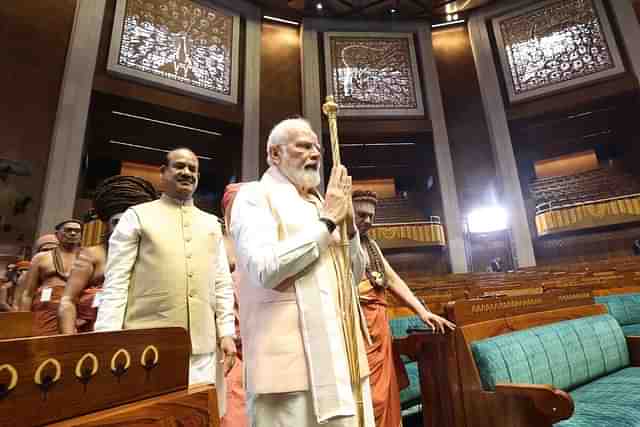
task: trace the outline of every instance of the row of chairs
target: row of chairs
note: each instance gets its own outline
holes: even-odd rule
[[[528,185],[530,192],[536,204],[547,203],[552,203],[557,205],[577,203],[631,194],[640,193],[640,182],[629,174],[610,168],[602,168],[596,170],[568,176],[537,179]]]
[[[592,292],[603,294],[640,291],[640,258],[624,257],[591,263],[578,263],[546,268],[531,268],[509,273],[489,273],[454,275],[434,277],[412,277],[409,282],[415,293],[434,311],[444,315],[458,324],[458,332],[445,336],[432,335],[430,331],[416,332],[395,339],[394,348],[419,365],[421,395],[424,426],[465,427],[485,424],[467,418],[475,411],[467,407],[463,387],[478,387],[478,383],[473,382],[477,376],[466,352],[468,344],[460,334],[460,327],[508,317],[512,320],[491,326],[489,332],[482,326],[470,334],[479,334],[476,338],[501,334],[505,325],[516,330],[520,328],[521,316],[526,313],[593,304]],[[496,413],[487,418],[487,425],[537,425],[551,425],[530,414],[522,419],[501,421],[496,424],[496,414],[507,415],[496,408]],[[406,311],[391,304],[391,317],[407,315]],[[482,411],[497,403],[493,396],[477,407],[483,406]],[[535,316],[540,322],[553,314]],[[460,370],[463,363],[467,367],[463,378]],[[522,416],[520,408],[514,412]],[[586,312],[594,311],[589,307]]]

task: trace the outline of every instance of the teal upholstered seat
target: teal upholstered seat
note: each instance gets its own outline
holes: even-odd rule
[[[410,383],[408,387],[400,391],[400,395],[401,405],[403,409],[413,406],[417,404],[421,403],[421,395],[419,375],[418,365],[417,362],[405,363],[405,367]]]
[[[480,375],[483,386],[486,390],[494,390],[496,383],[550,384],[564,390],[569,390],[629,365],[629,356],[625,338],[618,323],[612,316],[607,314],[565,321],[498,336],[472,343],[472,350]]]
[[[638,398],[638,391],[640,391],[640,367],[629,367],[603,377],[578,388],[570,393],[575,403],[575,413],[570,419],[555,424],[556,427],[640,427],[640,404]]]
[[[430,328],[417,316],[406,316],[404,317],[397,317],[389,321],[390,326],[393,337],[396,338],[406,337],[408,334],[407,330],[423,329],[427,330]]]
[[[414,407],[421,404],[421,394],[418,367],[416,362],[412,362],[405,356],[401,356],[409,379],[409,386],[400,391],[400,397],[402,410]],[[404,317],[398,317],[390,320],[390,327],[394,338],[402,338],[408,335],[408,330],[423,329],[427,330],[430,328],[417,316],[408,316]]]
[[[612,295],[596,297],[595,299],[597,303],[606,305],[610,314],[623,326],[623,331],[626,336],[636,335],[640,335],[640,293],[629,293],[627,294]]]
[[[640,323],[636,324],[630,325],[626,325],[622,326],[622,329],[625,336],[640,336]]]
[[[565,321],[490,338],[472,343],[472,350],[479,371],[483,386],[487,390],[494,390],[497,383],[551,384],[570,393],[574,401],[575,411],[572,417],[554,425],[558,427],[640,427],[640,403],[638,399],[640,388],[640,368],[630,366],[628,349],[621,327],[613,316],[607,314]]]

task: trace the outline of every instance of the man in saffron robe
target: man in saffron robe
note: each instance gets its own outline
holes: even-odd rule
[[[25,311],[32,311],[34,315],[34,336],[58,335],[58,322],[57,315],[59,304],[67,282],[73,264],[80,250],[82,231],[82,223],[77,220],[66,220],[56,226],[56,234],[60,244],[52,250],[38,253],[32,259],[31,266],[26,278],[24,291],[21,297],[21,309]]]
[[[243,384],[243,373],[244,365],[242,359],[242,348],[240,336],[239,309],[239,294],[238,290],[239,280],[239,272],[236,268],[236,262],[235,249],[231,238],[229,232],[233,202],[237,193],[244,183],[236,183],[234,184],[229,184],[225,189],[222,202],[222,209],[224,216],[225,225],[224,242],[230,269],[233,281],[235,302],[234,309],[236,332],[236,345],[237,351],[235,363],[229,372],[225,377],[226,393],[226,413],[221,419],[220,427],[248,427],[249,423],[246,404],[246,395]]]
[[[438,333],[444,333],[446,329],[454,329],[454,325],[445,319],[430,312],[413,294],[404,281],[400,278],[387,261],[375,241],[368,236],[375,215],[377,196],[374,192],[355,190],[353,194],[353,203],[362,246],[365,251],[366,268],[364,277],[359,285],[360,303],[364,313],[371,338],[371,344],[367,346],[367,354],[371,376],[372,396],[376,427],[401,427],[401,414],[399,388],[392,355],[392,337],[387,314],[387,306],[386,291],[391,291],[398,299],[409,307],[426,323]]]
[[[83,248],[75,261],[66,287],[60,303],[58,315],[60,333],[67,334],[92,331],[96,320],[106,265],[108,240],[123,213],[130,207],[157,199],[156,191],[151,183],[139,177],[118,175],[106,179],[98,186],[94,199],[94,208],[99,219],[107,223],[107,235],[102,244]]]

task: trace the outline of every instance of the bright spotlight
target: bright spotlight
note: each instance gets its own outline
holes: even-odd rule
[[[320,2],[319,1],[316,5],[316,9],[319,11],[323,10],[323,4]]]
[[[478,208],[469,213],[467,219],[470,233],[483,233],[503,230],[508,227],[508,219],[507,212],[502,207],[496,206],[492,206],[488,207]]]

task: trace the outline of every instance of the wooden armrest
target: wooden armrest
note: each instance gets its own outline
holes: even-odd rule
[[[626,339],[628,347],[630,358],[631,366],[640,367],[640,336],[627,336]]]
[[[398,337],[393,339],[393,348],[398,354],[407,356],[411,361],[418,361],[419,353],[424,342],[426,342],[431,339],[435,335],[431,329],[426,328],[424,329],[411,329],[407,330],[408,335],[404,337]]]
[[[400,356],[404,353],[402,344],[406,344],[407,338],[394,339],[393,341],[392,350],[392,354],[394,366],[396,373],[398,384],[399,389],[402,390],[406,388],[410,385],[410,381],[405,367],[403,362]]]
[[[570,395],[562,390],[554,388],[550,385],[518,384],[496,384],[496,393],[507,396],[525,398],[531,401],[536,409],[548,419],[552,424],[568,418],[573,414],[574,408],[574,404]]]

